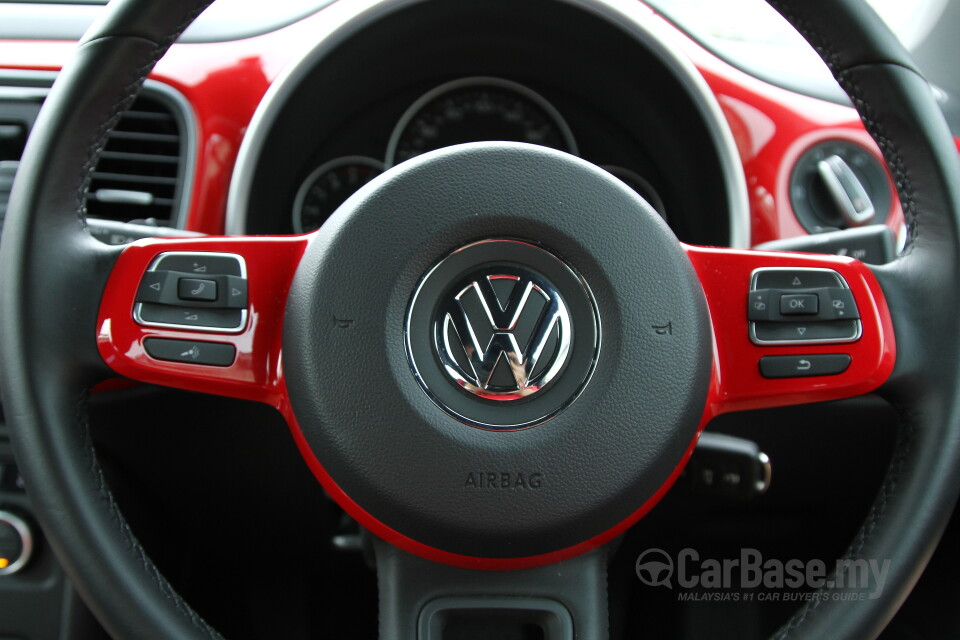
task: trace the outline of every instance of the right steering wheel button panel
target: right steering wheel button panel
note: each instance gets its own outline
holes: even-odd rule
[[[747,310],[750,339],[756,346],[854,342],[859,339],[862,330],[859,312],[852,293],[840,273],[827,269],[761,268],[752,274]],[[762,377],[770,379],[837,375],[847,370],[852,362],[849,353],[762,356],[758,362]]]
[[[826,269],[761,268],[752,274],[747,310],[751,342],[757,345],[775,345],[854,342],[859,339],[862,330],[859,311],[848,285],[838,272]]]
[[[852,258],[785,252],[719,249],[687,246],[686,250],[700,278],[708,300],[714,330],[716,382],[719,413],[843,399],[873,391],[890,377],[896,360],[896,344],[892,320],[880,282],[869,266]]]

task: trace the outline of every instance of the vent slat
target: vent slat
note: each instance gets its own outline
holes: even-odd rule
[[[116,151],[104,151],[101,155],[102,159],[138,162],[148,162],[161,164],[178,165],[180,160],[179,157],[145,153],[120,152]]]
[[[148,205],[144,205],[147,207],[152,207],[169,208],[176,202],[170,198],[154,198],[153,202]],[[113,202],[100,202],[99,205],[129,209],[130,205]],[[141,210],[143,207],[138,206]]]
[[[93,172],[93,180],[111,181],[116,182],[175,186],[178,182],[177,178],[164,177],[160,176],[149,176],[129,174]]]
[[[115,130],[110,135],[110,140],[135,140],[151,142],[158,142],[179,143],[179,135],[161,134]]]
[[[175,222],[183,177],[180,121],[173,112],[169,103],[145,92],[136,101],[130,110],[122,116],[116,128],[110,135],[92,176],[87,203],[89,216],[125,222],[148,217]],[[141,194],[139,201],[126,201],[115,194]]]
[[[131,110],[124,114],[123,119],[160,121],[169,122],[174,122],[174,118],[168,113],[145,111],[139,111]]]

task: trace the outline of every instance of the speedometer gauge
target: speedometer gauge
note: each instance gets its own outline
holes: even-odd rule
[[[345,156],[325,163],[313,171],[303,182],[296,196],[293,211],[293,228],[296,233],[303,233],[315,230],[351,195],[383,171],[383,162],[364,156]]]
[[[391,136],[386,155],[386,165],[389,167],[429,151],[461,143],[484,141],[510,141],[531,143],[577,154],[577,148],[570,129],[558,111],[540,95],[520,84],[499,78],[476,77],[456,80],[434,88],[411,105],[399,120]]]

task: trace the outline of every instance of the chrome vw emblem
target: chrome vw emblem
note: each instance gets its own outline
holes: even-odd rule
[[[518,267],[482,270],[466,280],[465,286],[455,288],[440,305],[435,322],[435,346],[444,370],[455,383],[470,393],[492,400],[511,401],[531,396],[544,388],[562,371],[571,349],[573,330],[569,311],[561,296],[546,279],[531,271]]]

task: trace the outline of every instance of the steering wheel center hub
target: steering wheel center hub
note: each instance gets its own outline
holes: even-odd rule
[[[557,415],[577,397],[593,372],[600,346],[600,321],[594,298],[583,278],[557,256],[528,242],[505,238],[476,242],[452,252],[427,272],[412,297],[405,327],[407,355],[419,384],[441,409],[465,423],[486,429],[517,429],[537,425]]]
[[[384,538],[400,535],[443,553],[486,558],[525,558],[568,549],[623,528],[661,495],[693,441],[702,417],[712,367],[711,333],[702,289],[683,248],[657,214],[629,188],[592,164],[555,150],[514,143],[475,143],[432,152],[396,166],[361,189],[317,233],[301,262],[289,294],[284,329],[284,375],[306,454],[320,479],[353,515]]]

